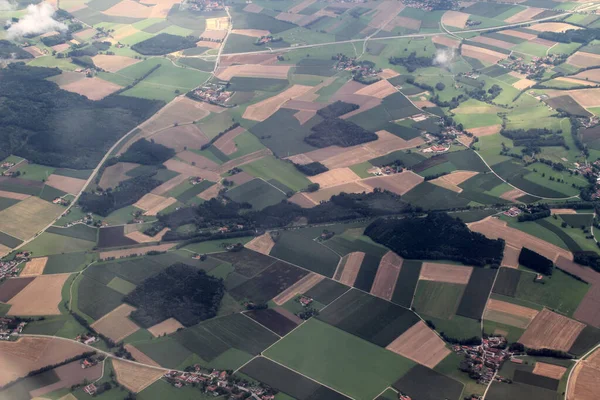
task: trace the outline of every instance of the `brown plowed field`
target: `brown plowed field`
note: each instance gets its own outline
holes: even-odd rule
[[[39,258],[35,258],[28,262],[26,264],[19,277],[24,277],[37,276],[43,274],[44,269],[48,259],[48,257],[41,257]]]
[[[169,243],[160,245],[140,247],[127,249],[108,251],[99,253],[99,259],[113,258],[117,259],[134,255],[143,255],[150,251],[166,251],[173,247],[176,243]]]
[[[546,309],[543,309],[534,319],[518,341],[527,347],[536,349],[545,348],[563,351],[566,352],[570,349],[574,342],[585,326],[584,324]]]
[[[567,63],[578,67],[583,68],[594,66],[597,66],[600,62],[600,55],[578,51],[577,51],[567,59]]]
[[[568,383],[567,400],[597,400],[600,389],[600,381],[597,376],[600,376],[600,365],[592,361],[592,357],[596,357],[600,353],[600,349],[594,352],[592,356],[585,360],[579,362],[574,368]]]
[[[472,231],[478,232],[483,234],[487,237],[492,239],[503,238],[507,244],[519,249],[526,247],[554,261],[556,261],[560,255],[572,261],[573,256],[570,252],[527,233],[521,231],[507,226],[506,222],[500,220],[492,217],[488,217],[483,220],[467,224]]]
[[[425,262],[422,265],[419,279],[422,280],[460,284],[467,284],[472,272],[472,267],[457,265],[439,263]]]
[[[583,80],[588,79],[589,81],[596,82],[600,82],[600,69],[591,69],[579,73],[573,76],[574,78],[583,79]]]
[[[233,29],[230,33],[235,34],[246,36],[254,37],[259,38],[265,36],[269,36],[270,34],[271,33],[267,30],[253,29]]]
[[[367,86],[359,90],[354,94],[359,95],[374,97],[378,99],[382,99],[388,96],[397,92],[396,88],[388,81],[384,79],[377,82]]]
[[[337,195],[343,192],[346,193],[362,193],[364,192],[369,193],[373,191],[369,186],[363,185],[359,182],[352,182],[345,184],[334,186],[320,190],[316,192],[305,194],[309,199],[316,204],[318,204],[322,201],[329,201],[332,196]]]
[[[501,195],[500,198],[513,202],[518,203],[517,199],[525,195],[526,194],[522,191],[518,189],[511,189]]]
[[[159,204],[147,210],[144,214],[144,215],[149,216],[156,216],[158,213],[174,204],[177,202],[177,199],[173,197],[169,197],[163,201]]]
[[[555,80],[562,82],[570,83],[574,85],[581,86],[595,86],[598,84],[597,83],[584,80],[567,77],[559,77]]]
[[[379,29],[384,27],[396,16],[405,8],[404,4],[394,1],[383,1],[377,5],[373,18],[369,21],[368,25],[372,28]]]
[[[124,346],[127,351],[129,351],[135,360],[135,361],[139,362],[143,364],[159,367],[160,367],[160,365],[144,353],[132,345],[130,344],[125,344]]]
[[[231,176],[227,177],[228,180],[232,182],[236,185],[241,185],[254,179],[256,178],[244,171],[238,173]]]
[[[59,315],[60,311],[58,307],[62,299],[61,292],[64,285],[70,274],[54,274],[50,275],[42,275],[38,276],[28,285],[8,302],[12,306],[7,314],[13,315],[26,316],[55,315]]]
[[[499,133],[502,127],[500,124],[496,124],[498,125],[493,125],[485,127],[473,128],[468,129],[468,131],[472,134],[477,137],[489,136],[494,134]]]
[[[28,285],[35,279],[32,277],[25,278],[10,278],[5,280],[0,286],[0,302],[6,303],[24,289]]]
[[[506,19],[504,21],[508,23],[518,23],[531,20],[536,16],[544,11],[543,9],[533,7],[529,7]]]
[[[532,80],[526,79],[522,79],[512,84],[513,87],[519,90],[527,89],[535,84],[536,84],[536,82]]]
[[[222,67],[217,70],[216,75],[221,80],[229,81],[233,76],[242,77],[271,78],[272,79],[287,79],[291,66],[287,65],[258,65],[247,64],[243,65],[234,65],[223,68]]]
[[[122,69],[137,63],[141,61],[130,57],[114,55],[108,55],[100,54],[93,57],[94,64],[100,68],[113,73],[118,71]]]
[[[169,228],[165,228],[152,237],[145,234],[139,231],[134,231],[126,234],[125,236],[137,242],[137,243],[160,242],[168,230],[169,232]]]
[[[525,329],[529,326],[531,322],[538,314],[538,310],[533,309],[494,299],[489,299],[484,315],[484,319],[486,319],[505,324]]]
[[[244,55],[234,55],[232,56],[222,55],[220,63],[221,66],[228,66],[234,64],[256,64],[254,65],[263,64],[270,64],[277,61],[276,55],[268,54],[246,54]]]
[[[50,186],[60,190],[67,193],[75,195],[82,189],[87,180],[75,178],[51,174],[47,179],[45,183]]]
[[[209,200],[217,196],[220,190],[224,187],[221,183],[217,183],[217,184],[210,187],[196,196],[199,198],[205,200]]]
[[[533,372],[534,374],[548,377],[554,379],[560,380],[566,371],[567,370],[565,367],[557,365],[540,362],[536,362]]]
[[[149,120],[143,124],[144,130],[152,133],[172,126],[176,123],[180,124],[192,122],[200,120],[209,115],[209,112],[205,106],[206,103],[195,101],[186,97],[178,97],[162,109]]]
[[[131,179],[131,177],[126,175],[127,172],[139,166],[140,164],[123,162],[119,162],[113,165],[106,168],[103,173],[100,181],[99,186],[104,189],[113,188],[117,186],[121,182],[128,179]]]
[[[568,30],[572,30],[583,29],[577,26],[566,23],[558,22],[543,22],[545,23],[533,24],[527,28],[540,32],[564,32]]]
[[[166,193],[187,180],[188,180],[189,176],[184,175],[180,174],[169,180],[160,185],[150,192],[157,195],[162,195]]]
[[[478,174],[478,172],[470,171],[458,170],[450,173],[439,178],[450,184],[457,186],[469,179]]]
[[[118,359],[112,359],[113,366],[116,376],[118,382],[134,393],[138,393],[162,377],[165,371],[147,366],[136,364]]]
[[[275,244],[269,232],[255,238],[246,244],[245,247],[252,250],[262,254],[269,255],[271,251]]]
[[[149,193],[148,193],[135,203],[132,205],[145,211],[146,211],[155,207],[165,201],[166,199],[165,197]]]
[[[137,18],[149,18],[153,8],[145,6],[140,3],[136,2],[132,0],[123,0],[115,5],[104,12],[104,14],[112,16],[130,17]]]
[[[289,203],[290,202],[298,205],[303,208],[311,208],[317,205],[314,201],[309,198],[305,193],[297,193],[288,199]]]
[[[385,348],[391,351],[432,369],[452,351],[446,347],[444,341],[422,321],[419,321],[392,342]]]
[[[179,329],[184,327],[180,322],[173,318],[169,318],[147,329],[153,336],[157,337],[161,336],[165,334],[170,334],[177,331]]]
[[[14,199],[18,200],[22,200],[26,199],[31,196],[30,195],[26,194],[17,193],[5,191],[0,190],[0,197]]]
[[[362,252],[353,252],[344,257],[346,258],[344,265],[343,264],[341,273],[338,280],[342,283],[349,286],[353,286],[356,279],[360,270],[361,265],[366,254]]]
[[[243,118],[258,121],[264,121],[276,112],[287,101],[300,96],[306,93],[312,89],[312,87],[303,85],[293,85],[293,86],[275,96],[269,98],[254,104],[248,107],[247,108],[244,113]],[[260,68],[265,68],[265,66],[260,66]]]
[[[112,339],[114,342],[118,342],[140,329],[133,321],[128,318],[129,316],[136,308],[126,304],[122,304],[109,313],[105,315],[90,326],[97,331]]]
[[[571,90],[565,93],[569,95],[583,107],[596,107],[600,106],[600,88],[591,88],[589,89],[585,89]]]
[[[86,380],[89,382],[93,382],[101,377],[103,372],[103,366],[101,362],[89,368],[82,369],[79,361],[74,361],[54,369],[54,373],[58,376],[59,381],[30,391],[29,395],[34,399],[42,400],[44,395],[45,395],[63,388],[69,388],[73,385],[81,384]],[[67,398],[66,400],[78,399],[74,395],[71,399]]]
[[[400,16],[396,16],[398,17],[393,18],[390,22],[386,27],[387,30],[391,30],[397,27],[402,27],[413,30],[417,31],[420,29],[422,22],[421,20]]]
[[[297,14],[298,13],[312,4],[315,3],[316,0],[305,0],[300,3],[288,9],[288,12]]]
[[[507,42],[500,40],[482,36],[478,36],[472,39],[472,41],[473,41],[498,47],[505,49],[509,49],[515,46],[515,44],[513,43]]]
[[[230,170],[235,167],[239,167],[246,164],[250,163],[272,154],[271,150],[267,149],[263,149],[237,158],[229,161],[221,165],[216,171],[217,174],[222,174]]]
[[[311,272],[307,275],[288,288],[284,291],[277,295],[273,300],[277,305],[283,305],[288,301],[294,298],[296,295],[305,293],[315,286],[325,278],[320,275]]]
[[[379,177],[367,178],[362,181],[363,184],[373,188],[373,189],[378,188],[388,190],[399,195],[403,195],[424,181],[424,178],[417,174],[408,170],[403,171],[403,172],[386,176]]]
[[[294,116],[299,122],[302,125],[308,121],[316,115],[316,111],[298,111],[298,112],[294,114]]]
[[[294,109],[300,111],[317,111],[326,106],[326,103],[317,103],[309,101],[298,100],[294,99],[295,100],[290,100],[285,103],[282,108]]]
[[[237,151],[237,147],[234,140],[236,137],[245,132],[245,128],[240,126],[228,132],[214,142],[214,146],[226,155],[230,155]]]
[[[87,78],[62,86],[61,89],[76,93],[84,96],[91,100],[100,100],[122,88],[120,86],[96,77],[92,78]]]
[[[600,329],[600,283],[596,282],[589,289],[576,310],[573,316],[579,320],[596,327]]]
[[[321,188],[325,188],[359,180],[362,179],[349,168],[345,167],[346,168],[340,168],[332,169],[323,173],[316,175],[312,176],[308,176],[308,178],[311,182],[319,184]]]
[[[387,68],[385,69],[383,69],[378,75],[383,79],[389,79],[400,75],[399,73],[391,69]]]
[[[219,174],[208,170],[199,168],[174,159],[171,159],[162,164],[170,170],[177,172],[182,175],[189,177],[200,177],[208,180],[214,182],[218,182],[220,178]]]
[[[12,381],[44,366],[55,364],[90,350],[78,343],[61,340],[56,338],[28,337],[22,337],[15,341],[0,341],[0,387],[11,381]]]
[[[443,35],[437,35],[439,36],[434,36],[432,39],[433,43],[445,46],[451,48],[458,48],[460,41],[451,37]]]
[[[403,258],[391,251],[387,252],[381,260],[372,286],[370,292],[372,295],[380,297],[387,300],[391,300],[403,262]]]
[[[354,94],[344,95],[337,96],[337,100],[339,100],[350,103],[354,104],[359,105],[359,108],[341,116],[342,119],[347,119],[355,115],[371,109],[380,105],[382,100],[376,97]]]
[[[504,59],[508,57],[508,55],[481,47],[477,47],[469,45],[463,45],[461,49],[463,56],[471,57],[490,64],[495,64],[499,61]]]
[[[506,267],[513,268],[517,269],[519,264],[518,260],[520,252],[520,249],[517,248],[510,245],[505,245],[502,262],[501,265]]]
[[[157,143],[164,145],[173,149],[177,152],[183,151],[187,148],[192,149],[200,149],[202,145],[206,144],[210,141],[197,125],[193,124],[188,124],[186,125],[182,125],[165,129],[157,133],[150,135],[153,140]]]
[[[554,208],[550,209],[552,215],[557,214],[577,214],[576,210],[575,209],[565,208]]]
[[[457,11],[446,11],[443,15],[441,20],[442,24],[452,27],[464,29],[469,18],[470,14],[465,13]]]

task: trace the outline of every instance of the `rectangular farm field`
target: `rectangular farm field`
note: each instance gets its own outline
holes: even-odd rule
[[[519,281],[521,277],[521,271],[517,269],[503,267],[499,269],[497,278],[493,288],[493,292],[497,294],[507,296],[514,297],[516,294]]]
[[[99,229],[98,240],[98,247],[101,248],[117,247],[138,244],[134,240],[129,238],[125,236],[124,231],[124,226],[113,226]]]
[[[474,268],[471,276],[465,290],[457,311],[457,314],[467,317],[467,318],[480,319],[485,308],[486,303],[491,291],[497,271],[494,269]]]
[[[391,301],[404,307],[410,308],[412,304],[415,291],[419,278],[422,265],[422,261],[410,260],[404,260],[392,297]]]
[[[338,264],[340,257],[334,252],[323,245],[313,240],[300,232],[285,231],[280,234],[280,237],[273,248],[270,254],[274,257],[284,260],[328,277],[332,277]]]
[[[322,304],[328,305],[349,290],[350,288],[336,281],[329,279],[324,279],[304,294],[309,297]]]
[[[298,326],[296,322],[289,319],[287,317],[273,309],[267,309],[263,310],[253,310],[245,314],[270,330],[281,336],[284,336]]]
[[[414,399],[427,400],[437,400],[442,399],[459,400],[463,389],[463,384],[455,380],[426,367],[421,365],[416,365],[409,371],[392,385],[395,389],[409,396]]]

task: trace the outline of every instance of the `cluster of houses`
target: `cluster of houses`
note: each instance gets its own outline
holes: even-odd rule
[[[403,0],[402,3],[409,7],[414,8],[421,9],[425,11],[430,11],[439,10],[440,0]],[[455,0],[449,0],[444,2],[445,8],[455,10],[459,10],[460,6],[459,2]],[[447,7],[451,3],[451,7]]]
[[[197,12],[208,12],[215,11],[224,10],[224,5],[222,1],[206,0],[190,0],[187,4],[189,10]]]
[[[80,335],[76,336],[75,340],[81,343],[88,345],[90,345],[99,341],[99,338],[95,336],[88,333],[87,333]]]
[[[52,203],[58,205],[64,206],[68,206],[70,203],[70,201],[64,198],[60,197],[57,197],[53,199]]]
[[[200,177],[190,177],[189,179],[189,183],[193,185],[197,185],[201,183],[204,179]]]
[[[552,54],[542,57],[532,57],[530,61],[517,56],[511,56],[497,65],[525,75],[530,76],[541,74],[545,71],[547,67],[550,67],[556,64],[562,56],[558,54]]]
[[[381,79],[378,75],[382,70],[376,67],[374,63],[366,61],[359,61],[354,57],[348,57],[341,53],[340,53],[332,57],[332,59],[337,61],[334,67],[336,70],[343,71],[348,71],[352,72],[354,80],[356,80],[362,83],[369,84]]]
[[[27,322],[22,321],[18,319],[11,317],[0,317],[0,340],[10,340],[16,338],[22,331],[27,324]]]
[[[233,106],[228,104],[227,103],[233,95],[235,93],[227,90],[227,86],[223,84],[208,84],[201,87],[195,89],[190,93],[191,97],[197,100],[224,107],[229,108]]]
[[[428,153],[439,154],[444,153],[450,150],[450,145],[447,145],[447,147],[443,145],[434,145],[429,147],[422,150],[420,150],[424,153]]]
[[[392,164],[389,165],[380,167],[374,167],[368,170],[367,172],[374,175],[379,176],[390,175],[402,172],[404,168],[400,165]]]
[[[229,399],[240,399],[251,398],[257,400],[273,400],[275,394],[272,390],[259,386],[245,382],[234,382],[231,375],[226,371],[212,370],[214,371],[203,369],[200,365],[195,365],[193,372],[168,371],[163,378],[177,388],[189,385],[201,385],[203,390],[207,393],[211,393],[215,396],[229,395]]]
[[[504,361],[511,359],[513,353],[507,350],[507,343],[505,338],[501,336],[492,336],[494,337],[483,338],[481,344],[475,345],[454,345],[452,350],[458,354],[466,355],[464,359],[461,363],[459,368],[464,372],[468,372],[470,377],[476,380],[480,384],[487,384],[493,380]]]
[[[98,364],[99,360],[93,357],[89,357],[80,361],[81,368],[84,369],[90,368]]]
[[[517,207],[511,207],[511,208],[503,212],[503,214],[509,217],[517,217],[523,212]]]
[[[0,261],[0,281],[10,277],[17,276],[19,271],[18,267],[22,262],[27,261],[27,259],[17,258],[16,257],[12,260],[8,261]]]
[[[15,166],[15,163],[13,162],[5,162],[0,165],[0,168],[5,169],[9,169]]]
[[[280,41],[284,40],[280,37],[278,38],[274,38],[272,35],[268,35],[266,36],[262,36],[256,40],[255,45],[263,45],[274,42]]]

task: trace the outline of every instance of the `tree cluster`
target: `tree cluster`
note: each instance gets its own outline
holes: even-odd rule
[[[162,55],[185,49],[196,47],[197,37],[191,36],[184,37],[165,33],[162,33],[133,45],[131,49],[143,55]]]
[[[20,47],[7,40],[0,40],[0,59],[30,59],[34,58],[33,55],[24,50]]]
[[[545,275],[552,276],[554,265],[552,261],[536,252],[525,247],[523,247],[519,255],[519,264]]]
[[[564,32],[542,32],[537,36],[541,38],[552,41],[565,43],[569,43],[573,42],[585,44],[600,38],[600,29],[596,28],[589,28],[585,29],[570,29]]]
[[[359,105],[351,103],[344,102],[339,100],[317,111],[317,114],[326,119],[330,118],[334,118],[338,117],[355,110],[359,108]]]
[[[154,140],[149,141],[143,138],[133,143],[118,159],[118,161],[123,162],[137,163],[145,165],[159,165],[175,156],[175,151],[171,148],[165,146],[154,142]]]
[[[298,164],[294,163],[294,166],[301,172],[308,176],[313,176],[322,173],[326,172],[329,170],[326,166],[319,162],[310,162],[312,163],[304,164]]]
[[[433,59],[430,57],[425,57],[417,56],[414,51],[407,57],[389,57],[389,63],[393,65],[401,65],[405,67],[408,72],[413,72],[418,68],[423,67],[429,67],[433,65]]]
[[[371,132],[352,122],[338,118],[323,119],[323,121],[311,128],[312,133],[304,138],[305,142],[315,147],[323,148],[335,145],[342,147],[348,147],[376,140],[379,138],[375,133]]]

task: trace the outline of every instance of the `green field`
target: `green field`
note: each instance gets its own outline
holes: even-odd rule
[[[436,318],[447,319],[452,318],[455,314],[464,291],[466,285],[452,284],[448,283],[420,280],[417,287],[413,304],[416,313],[429,315]]]
[[[367,342],[318,320],[312,319],[295,330],[264,353],[265,357],[270,358],[337,390],[355,398],[370,399],[374,398],[388,386],[403,375],[414,365],[412,361]],[[300,353],[297,349],[304,349]]]
[[[305,176],[294,167],[291,163],[280,160],[272,156],[268,156],[240,167],[245,171],[254,176],[268,181],[272,179],[278,180],[293,190],[298,191],[305,188],[311,183]]]

